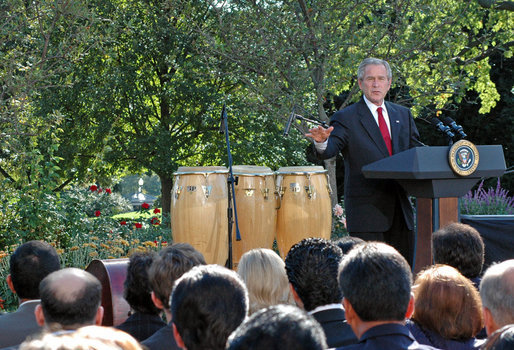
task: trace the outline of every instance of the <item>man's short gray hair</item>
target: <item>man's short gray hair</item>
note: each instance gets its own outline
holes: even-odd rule
[[[496,324],[500,327],[509,324],[514,323],[514,259],[510,259],[490,266],[484,273],[480,286],[480,294],[483,306],[490,310]]]
[[[357,76],[360,81],[364,78],[365,70],[368,65],[383,65],[386,69],[387,76],[390,81],[392,78],[392,72],[390,66],[387,61],[381,59],[375,58],[365,58],[360,64],[358,68],[358,74]]]

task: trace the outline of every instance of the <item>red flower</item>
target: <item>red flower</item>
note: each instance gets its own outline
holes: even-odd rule
[[[122,221],[121,220],[120,225],[125,225],[128,223],[126,221]]]
[[[153,217],[151,220],[151,224],[155,225],[159,225],[160,223],[159,219],[157,217]]]
[[[99,187],[97,192],[100,193],[102,192],[102,189],[100,188]]]
[[[105,191],[107,194],[111,194],[112,192],[110,188],[106,188]]]
[[[154,215],[155,214],[161,213],[161,210],[159,208],[155,208],[153,211]]]
[[[142,223],[135,223],[135,228],[140,229],[142,228]]]
[[[95,185],[90,186],[90,191],[95,192],[93,191],[97,191],[98,187]]]
[[[98,217],[102,214],[101,213],[100,210],[96,210],[94,213],[95,216]]]
[[[149,209],[149,207],[150,207],[148,203],[144,202],[146,203],[144,203],[140,206],[144,209]]]
[[[161,244],[167,244],[167,241],[162,241]]]

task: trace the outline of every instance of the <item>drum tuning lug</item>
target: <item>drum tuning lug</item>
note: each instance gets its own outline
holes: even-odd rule
[[[210,198],[209,197],[212,191],[212,186],[206,186],[202,185],[202,187],[204,194],[206,198]]]
[[[314,194],[314,188],[311,186],[305,186],[305,189],[309,199],[313,199],[312,198]]]
[[[263,195],[265,200],[267,200],[269,196],[269,189],[267,188],[263,188],[265,189],[261,189],[261,191]]]
[[[246,196],[249,197],[253,196],[254,192],[254,189],[250,188],[245,188],[247,189],[244,189]]]
[[[175,189],[175,199],[178,199],[180,195],[182,190],[182,186],[177,186]]]
[[[283,197],[283,196],[285,192],[285,187],[279,186],[281,187],[277,187],[276,193],[281,197]]]

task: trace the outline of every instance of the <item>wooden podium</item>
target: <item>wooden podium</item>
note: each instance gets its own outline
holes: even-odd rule
[[[477,169],[471,174],[467,176],[461,176],[454,173],[449,165],[448,146],[421,147],[413,148],[367,165],[361,169],[366,178],[383,179],[394,179],[404,188],[409,195],[417,198],[417,209],[416,222],[417,230],[415,250],[415,260],[413,268],[415,273],[432,264],[431,237],[433,231],[451,222],[457,222],[459,218],[458,198],[465,195],[480,179],[500,176],[505,172],[506,168],[502,145],[485,145],[476,146],[479,154],[479,161]]]

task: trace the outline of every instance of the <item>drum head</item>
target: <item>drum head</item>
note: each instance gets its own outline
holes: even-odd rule
[[[172,174],[174,175],[195,174],[219,173],[228,173],[228,169],[226,167],[222,166],[207,166],[203,167],[179,167],[176,172]]]
[[[316,173],[318,174],[327,173],[327,169],[326,171],[322,166],[294,166],[292,167],[283,167],[279,168],[276,172],[278,174],[295,174],[300,175],[308,173],[311,174]]]
[[[245,176],[243,175],[252,176],[257,175],[261,176],[274,175],[273,171],[268,167],[263,166],[247,165],[236,165],[232,167],[233,173],[235,175],[240,175]]]

